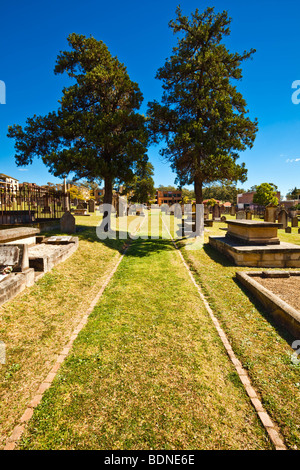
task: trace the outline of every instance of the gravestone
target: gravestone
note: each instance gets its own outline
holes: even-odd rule
[[[288,225],[285,229],[285,233],[291,233],[291,227],[289,226]]]
[[[269,204],[271,205],[266,206],[265,210],[264,219],[265,222],[276,222],[276,216],[277,206],[273,205]]]
[[[236,209],[234,205],[233,204],[230,208],[230,215],[234,216],[236,213]]]
[[[94,199],[90,199],[88,202],[89,212],[90,212],[94,213],[95,211],[95,201]]]
[[[236,214],[236,218],[237,220],[241,220],[246,219],[246,212],[243,210],[239,210],[241,211],[237,211]]]
[[[213,217],[214,221],[215,219],[219,219],[221,214],[220,206],[217,204],[216,203],[213,207]]]
[[[284,230],[288,225],[288,214],[286,210],[285,209],[281,209],[278,215],[278,223],[282,224]]]
[[[291,221],[292,227],[298,227],[298,217],[296,216],[294,217],[292,217]]]
[[[77,207],[79,209],[86,209],[88,208],[88,204],[86,202],[82,201],[80,201]]]
[[[246,211],[246,220],[252,220],[252,212],[250,211]]]
[[[64,213],[60,220],[60,229],[62,233],[74,233],[76,232],[76,228],[75,217],[68,211]]]

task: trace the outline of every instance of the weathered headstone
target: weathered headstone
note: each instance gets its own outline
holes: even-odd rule
[[[271,205],[266,206],[265,210],[264,219],[265,222],[276,222],[276,216],[277,206],[273,205],[269,204]]]
[[[288,214],[286,210],[285,209],[281,209],[278,215],[278,223],[282,224],[284,230],[287,227],[288,223]]]
[[[298,227],[298,217],[296,216],[294,217],[292,217],[291,221],[292,227]]]
[[[233,204],[230,208],[230,215],[234,216],[236,213],[236,209],[234,205]]]
[[[213,207],[213,219],[216,220],[214,219],[219,219],[221,215],[221,213],[220,206],[217,204],[216,203]]]
[[[285,228],[285,232],[287,233],[291,233],[291,228],[292,227],[288,226]]]
[[[86,209],[88,208],[88,204],[84,201],[80,201],[77,207],[79,209]]]
[[[246,220],[252,220],[252,212],[250,211],[246,211]]]
[[[88,202],[89,212],[94,213],[95,211],[95,201],[94,199],[90,199]]]
[[[237,211],[236,214],[236,219],[239,220],[246,219],[246,212],[243,210],[239,210],[241,211]]]
[[[75,217],[68,211],[64,213],[60,220],[60,228],[62,233],[75,233],[76,231],[76,226]]]

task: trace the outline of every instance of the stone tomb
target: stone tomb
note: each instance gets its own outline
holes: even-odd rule
[[[51,270],[54,266],[70,257],[78,248],[78,237],[66,236],[52,236],[54,237],[45,238],[43,242],[34,246],[29,248],[29,266],[35,269],[35,278],[36,280],[43,276],[47,272]]]
[[[227,221],[228,226],[228,230],[225,237],[209,237],[209,244],[222,253],[234,262],[238,266],[258,267],[295,268],[300,267],[300,246],[289,243],[281,242],[277,235],[278,228],[282,228],[282,225],[271,222],[254,221],[246,220]]]
[[[14,228],[0,230],[0,243],[8,244],[12,244],[16,243],[23,244],[32,245],[36,244],[36,236],[39,234],[40,230],[36,228],[28,227],[18,227]]]
[[[20,227],[13,229],[8,229],[0,230],[0,305],[11,299],[27,287],[32,286],[37,279],[38,279],[54,266],[69,257],[78,247],[78,237],[66,236],[46,238],[42,236],[38,236],[39,230],[26,227]],[[36,245],[34,241],[40,241]]]
[[[10,245],[0,244],[0,305],[1,305],[14,297],[28,286],[32,286],[34,283],[34,270],[29,267],[28,246],[27,244],[8,244]]]
[[[269,245],[280,244],[279,238],[277,236],[277,229],[282,228],[280,224],[275,223],[258,221],[248,220],[234,220],[227,222],[228,226],[228,230],[226,236],[237,240],[242,241],[250,245]]]

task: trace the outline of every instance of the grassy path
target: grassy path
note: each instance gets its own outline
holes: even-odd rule
[[[62,366],[52,385],[45,393],[42,403],[38,405],[18,448],[27,449],[256,449],[271,449],[270,443],[242,386],[192,282],[170,240],[139,240],[133,242],[98,305],[90,316],[87,324],[74,342],[72,351]]]

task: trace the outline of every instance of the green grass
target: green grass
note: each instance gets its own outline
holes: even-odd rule
[[[273,319],[255,299],[236,281],[235,274],[238,270],[251,270],[251,268],[234,267],[228,259],[213,249],[208,243],[208,235],[224,235],[224,231],[219,229],[226,227],[226,224],[214,223],[213,228],[208,228],[205,234],[205,241],[203,250],[185,250],[183,242],[181,246],[184,256],[194,271],[195,278],[201,287],[228,336],[235,352],[243,364],[247,369],[253,383],[260,394],[262,402],[274,421],[278,424],[289,448],[300,449],[300,428],[299,424],[300,408],[300,366],[293,363],[291,356],[294,351],[291,346],[294,339],[283,329],[276,324]],[[279,240],[300,244],[300,236],[294,228],[291,234],[286,234],[283,230],[279,230]]]
[[[42,402],[37,408],[19,447],[25,449],[271,449],[270,443],[244,390],[193,284],[170,240],[139,240],[133,242],[98,305],[90,316],[87,324],[74,342],[72,351],[61,368],[51,387],[46,392]]]
[[[66,261],[58,265],[41,279],[33,287],[28,288],[12,300],[0,307],[0,340],[6,344],[6,365],[0,365],[0,446],[4,445],[7,438],[32,397],[54,363],[58,353],[62,350],[73,330],[80,320],[82,314],[101,287],[108,273],[121,255],[124,241],[112,240],[101,242],[97,238],[95,228],[101,219],[95,215],[77,220],[78,225],[89,222],[86,230],[77,232],[80,240],[78,250]]]
[[[149,220],[160,240],[134,240],[103,296],[76,340],[72,350],[33,416],[19,446],[24,449],[270,449],[271,445],[195,289],[172,243],[168,240],[159,216],[156,212]],[[70,259],[59,265],[34,286],[0,309],[0,339],[7,344],[7,364],[0,367],[0,408],[1,440],[2,446],[39,385],[47,374],[83,312],[102,285],[105,277],[118,258],[128,240],[109,240],[99,242],[94,229],[101,219],[95,215],[88,217],[76,216],[77,225],[83,229],[78,232],[80,246]],[[208,235],[223,234],[226,224],[217,223],[206,231],[204,248],[196,250],[185,250],[183,243],[181,249],[226,333],[236,354],[247,369],[252,381],[274,422],[278,424],[289,448],[300,448],[299,414],[300,410],[299,399],[300,368],[291,361],[291,337],[278,327],[264,310],[235,280],[236,267],[208,246]],[[300,243],[298,234],[294,228],[291,235],[279,230],[281,240]]]

